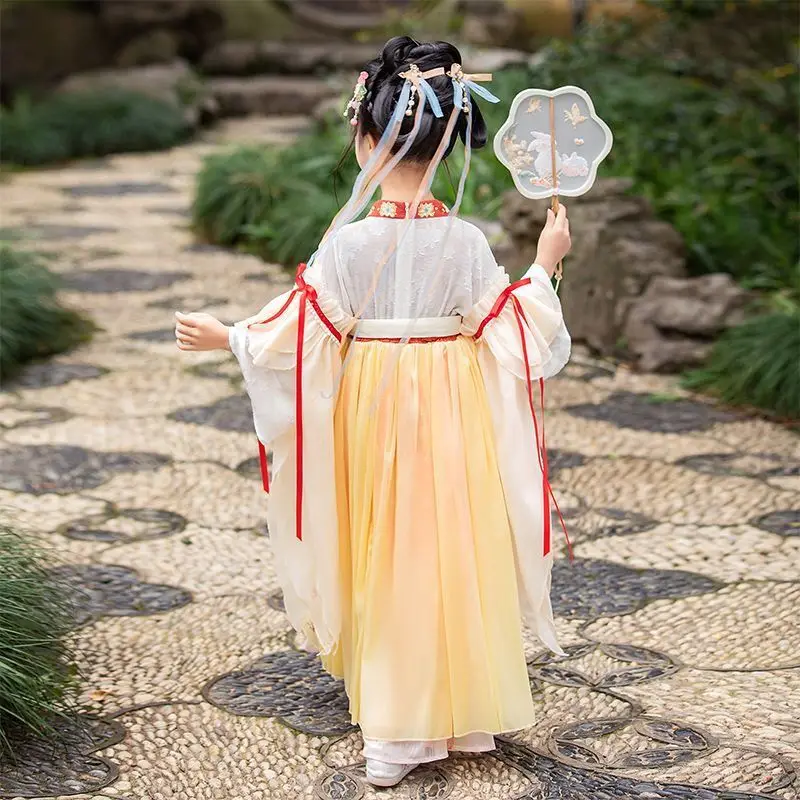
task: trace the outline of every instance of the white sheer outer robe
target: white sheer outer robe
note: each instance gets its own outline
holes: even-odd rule
[[[288,297],[283,295],[231,330],[230,345],[240,364],[252,403],[257,436],[273,454],[273,481],[268,516],[279,581],[283,587],[287,613],[294,627],[306,634],[311,645],[327,653],[337,643],[341,620],[334,470],[333,419],[341,360],[341,342],[308,304],[303,347],[303,395],[304,455],[303,542],[295,537],[295,375],[299,301],[296,297],[281,316],[268,324],[260,323],[281,310]],[[482,231],[464,220],[443,218],[400,220],[370,217],[344,227],[305,273],[323,313],[341,335],[351,330],[356,313],[363,319],[388,320],[454,316],[462,318],[461,333],[473,337],[510,279],[497,264]],[[525,373],[519,329],[512,306],[509,302],[497,318],[487,324],[476,345],[492,414],[499,466],[514,538],[522,617],[547,647],[559,653],[549,598],[551,555],[543,556],[543,485],[525,382]],[[530,375],[534,379],[555,375],[569,359],[570,341],[557,297],[544,270],[536,265],[527,274],[531,282],[513,291],[523,310]],[[378,263],[387,252],[393,252],[380,274],[374,294],[370,294]],[[414,323],[410,323],[408,334],[414,336]]]

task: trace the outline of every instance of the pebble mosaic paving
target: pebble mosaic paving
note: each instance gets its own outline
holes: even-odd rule
[[[460,756],[419,769],[393,791],[377,791],[366,785],[359,732],[351,726],[342,685],[327,676],[290,631],[273,568],[247,401],[232,362],[212,353],[187,357],[172,346],[172,309],[209,309],[229,320],[249,314],[288,285],[287,273],[252,257],[197,243],[187,225],[192,181],[203,157],[237,136],[235,130],[166,153],[112,157],[96,163],[15,175],[4,185],[3,228],[49,254],[65,279],[65,300],[87,311],[102,328],[89,345],[45,364],[33,365],[0,392],[0,513],[58,553],[58,577],[74,601],[78,665],[83,677],[82,716],[62,722],[61,744],[20,743],[17,762],[0,764],[0,798],[103,800],[355,800],[386,797],[415,800],[799,800],[800,787],[800,437],[785,428],[721,408],[683,392],[671,378],[633,374],[580,353],[551,385],[548,431],[555,485],[572,533],[576,561],[570,565],[559,542],[552,597],[566,657],[557,658],[526,641],[531,686],[540,716],[535,727],[498,740],[497,751],[478,757]],[[267,123],[258,126],[262,140],[271,134]]]

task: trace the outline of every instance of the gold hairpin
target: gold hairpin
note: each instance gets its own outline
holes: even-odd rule
[[[492,73],[464,73],[462,65],[457,63],[453,63],[449,71],[445,72],[449,77],[460,84],[463,90],[462,99],[463,97],[463,104],[462,109],[465,113],[469,113],[469,105],[468,98],[467,83],[472,82],[488,82],[492,81],[493,77]]]
[[[419,89],[421,81],[430,78],[446,74],[444,68],[442,67],[432,69],[422,72],[416,64],[411,64],[408,69],[404,72],[399,73],[399,76],[409,81],[412,85],[408,104],[405,115],[410,116],[412,115],[415,102],[415,96]]]
[[[461,81],[486,82],[492,81],[493,77],[493,73],[475,73],[473,74],[464,72],[461,64],[454,63],[446,74],[453,79]]]

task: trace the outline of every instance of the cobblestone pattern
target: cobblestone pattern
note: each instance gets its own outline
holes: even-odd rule
[[[196,243],[188,227],[191,187],[201,159],[237,135],[270,137],[271,126],[247,124],[166,153],[126,156],[13,176],[4,187],[4,227],[24,231],[26,245],[50,254],[66,281],[64,300],[87,311],[102,329],[88,346],[31,368],[0,392],[0,510],[5,518],[57,550],[64,564],[58,570],[76,597],[76,644],[83,683],[82,704],[100,717],[89,734],[67,730],[61,749],[25,743],[17,766],[0,766],[0,797],[142,800],[355,800],[387,797],[366,785],[359,735],[350,724],[342,685],[326,676],[290,629],[274,574],[248,404],[233,361],[212,353],[185,357],[171,344],[172,310],[206,309],[230,321],[244,317],[287,286],[287,273],[252,256]],[[392,798],[474,800],[798,800],[800,677],[800,445],[792,431],[716,407],[690,396],[667,377],[640,375],[595,361],[579,349],[563,375],[550,384],[548,429],[555,486],[575,546],[576,562],[568,565],[563,541],[556,541],[553,600],[566,657],[555,658],[526,637],[531,685],[539,715],[537,726],[501,739],[495,752],[420,768],[392,793]]]

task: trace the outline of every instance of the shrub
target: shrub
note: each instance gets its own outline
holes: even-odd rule
[[[240,148],[208,157],[198,176],[193,215],[195,227],[208,240],[225,245],[240,245],[268,259],[288,264],[295,264],[309,257],[338,208],[335,189],[339,186],[351,187],[357,173],[354,157],[345,160],[339,169],[338,164],[348,143],[348,133],[338,120],[321,122],[313,132],[288,147],[263,150],[251,147]]]
[[[6,527],[0,525],[0,752],[11,749],[11,738],[24,734],[41,735],[52,732],[51,724],[55,716],[65,711],[74,700],[75,674],[66,638],[73,624],[66,596],[49,577],[48,564],[43,554],[24,538]]]
[[[688,374],[684,380],[686,387],[710,392],[726,403],[763,409],[792,420],[800,420],[800,312],[800,305],[787,300],[770,313],[756,317],[726,332],[717,342],[705,366]]]
[[[62,352],[88,339],[95,327],[78,313],[60,306],[56,298],[58,279],[35,254],[19,251],[4,243],[0,243],[0,297],[2,301],[2,315],[0,319],[0,378],[9,379],[25,362]]]
[[[120,152],[157,150],[171,147],[185,139],[189,133],[182,111],[173,104],[142,94],[120,89],[104,89],[93,92],[74,92],[55,94],[34,105],[22,99],[10,110],[0,110],[0,161],[25,166],[34,166],[75,158],[99,156]]]

